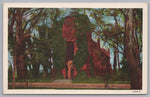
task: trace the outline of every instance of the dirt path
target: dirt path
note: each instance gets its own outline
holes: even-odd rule
[[[86,88],[90,88],[93,89],[91,88],[98,89],[104,89],[105,88],[105,84],[96,84],[82,83],[78,84],[80,83],[28,83],[28,87],[34,87],[49,88],[81,88],[82,89]],[[107,88],[118,89],[130,89],[130,84],[109,84],[108,83]],[[26,87],[26,84],[24,83],[15,83],[15,86],[18,87]],[[8,86],[11,87],[12,87],[13,83],[9,83]]]

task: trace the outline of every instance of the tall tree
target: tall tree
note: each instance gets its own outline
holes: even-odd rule
[[[13,54],[12,54],[14,61],[15,66],[16,64],[17,70],[17,78],[20,79],[26,79],[27,75],[27,70],[26,65],[24,61],[25,54],[26,48],[26,39],[30,38],[30,34],[32,29],[38,21],[38,19],[42,11],[42,9],[29,9],[23,8],[25,9],[21,8],[11,8],[10,7],[9,12],[13,12],[10,14],[9,14],[11,19],[9,19],[10,24],[9,26],[9,30],[8,35],[9,33],[9,39],[11,43],[12,41],[14,45],[13,45],[11,49],[13,50]],[[34,12],[36,13],[31,13]]]
[[[140,62],[136,60],[138,60],[138,55],[135,53],[138,53],[137,48],[136,50],[137,46],[135,44],[135,24],[134,26],[135,22],[135,18],[134,17],[135,13],[135,9],[126,9],[125,16],[125,33],[124,42],[125,54],[128,66],[129,66],[129,68],[131,79],[131,89],[142,89],[142,73],[141,69],[142,70],[139,63],[137,62]]]

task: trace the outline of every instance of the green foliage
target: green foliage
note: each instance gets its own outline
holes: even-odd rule
[[[120,81],[121,84],[121,82],[124,83],[129,83],[130,81],[130,79],[129,72],[125,72],[121,70],[120,70],[115,73],[111,74],[110,78],[108,82],[109,83],[116,83]]]
[[[129,81],[130,79],[130,74],[128,65],[126,60],[125,57],[122,57],[122,61],[119,63],[123,66],[122,67],[119,72],[122,74],[122,79],[127,80]]]
[[[34,76],[32,77],[37,77],[37,75],[38,77],[37,72],[39,72],[39,68],[40,64],[47,68],[47,69],[50,68],[51,63],[47,60],[49,59],[51,54],[49,42],[51,40],[47,38],[49,36],[47,36],[49,32],[50,28],[46,25],[42,25],[37,27],[38,29],[39,34],[38,38],[37,36],[32,37],[32,39],[33,41],[28,42],[32,45],[31,46],[27,45],[30,47],[27,54],[31,55],[31,58],[27,57],[27,55],[26,56],[26,61],[27,59],[26,63],[28,67],[29,65],[30,73],[29,71],[30,75],[29,77],[28,75],[28,78]],[[32,69],[31,67],[32,65]]]
[[[48,78],[38,77],[40,78],[35,79],[37,78],[29,78],[28,81],[30,83],[50,83],[54,80],[52,78]],[[19,83],[24,83],[26,81],[24,80],[17,80],[16,78],[16,82]]]
[[[109,81],[108,84],[130,84],[130,81]]]
[[[91,27],[89,19],[87,15],[80,14],[76,14],[78,15],[75,15],[75,19],[76,17],[75,21],[76,27],[75,27],[77,32],[76,33],[78,37],[78,34],[83,34],[91,31]]]
[[[92,77],[89,79],[88,79],[87,83],[104,83],[103,78],[98,76],[96,77]]]
[[[52,35],[51,38],[51,42],[48,44],[50,44],[52,49],[53,49],[53,53],[52,56],[54,60],[54,68],[57,68],[55,69],[60,70],[65,67],[66,50],[66,42],[64,38],[63,39],[62,34],[63,22],[64,20],[63,19],[60,21],[53,22],[55,23],[51,26],[53,27],[51,30]]]
[[[56,79],[64,79],[64,75],[63,77],[62,73],[56,73]]]
[[[88,75],[83,71],[79,71],[77,75],[73,80],[73,83],[77,83],[75,82],[79,83],[77,82],[81,83],[88,80]]]
[[[86,32],[87,33],[88,31],[89,33],[91,29],[90,28],[90,23],[88,18],[87,15],[83,15],[80,14],[76,15],[76,17],[75,24],[79,24],[76,26],[76,35],[77,39],[76,43],[77,41],[78,50],[75,56],[74,57],[74,63],[76,68],[77,66],[77,70],[81,70],[79,69],[84,65],[89,54],[88,53],[87,38]]]
[[[136,22],[135,20],[136,23],[135,23],[137,31],[140,33],[142,32],[142,21],[143,17],[142,13],[143,15],[142,9],[135,9],[135,18]]]
[[[108,83],[120,84],[124,83],[124,84],[126,83],[130,83],[130,75],[129,70],[126,59],[124,58],[126,57],[122,57],[122,61],[119,63],[122,65],[122,69],[121,67],[119,71],[117,68],[117,72],[110,75],[110,77]]]
[[[104,83],[103,78],[104,77],[97,77],[99,76],[95,77],[88,78],[88,76],[84,71],[80,71],[77,75],[73,80],[72,82],[75,83]]]

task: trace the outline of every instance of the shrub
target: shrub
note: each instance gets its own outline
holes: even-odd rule
[[[86,83],[84,82],[88,80],[88,75],[83,71],[79,71],[77,75],[73,80],[73,83]]]
[[[57,73],[56,75],[56,79],[64,79],[64,75],[63,77],[62,73]]]

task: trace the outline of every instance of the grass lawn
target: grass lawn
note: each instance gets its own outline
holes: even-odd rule
[[[76,78],[72,80],[72,83],[104,83],[104,81],[102,77],[93,77],[91,78]],[[54,80],[51,78],[43,78],[42,77],[35,79],[33,78],[31,79],[32,78],[28,79],[29,84],[30,83],[50,83]],[[108,84],[130,84],[130,81],[126,81],[114,80],[108,80]],[[16,78],[16,83],[23,83],[26,81],[24,80],[17,80]],[[10,83],[12,83],[12,80],[7,81]]]
[[[28,79],[28,82],[31,83],[50,83],[54,80],[51,78],[38,78],[36,79]],[[26,81],[24,80],[17,80],[16,78],[16,83],[24,83]],[[12,80],[9,80],[9,83],[12,83]]]
[[[104,82],[104,77],[98,77],[100,76],[88,78],[87,74],[84,72],[79,72],[77,76],[72,80],[72,83],[95,83],[99,84],[97,83],[103,84]],[[50,75],[48,78],[43,78],[42,73],[41,75],[40,73],[39,78],[35,79],[36,78],[28,78],[28,82],[31,83],[51,83],[53,80]],[[130,84],[130,81],[125,81],[118,79],[116,75],[115,78],[116,76],[115,80],[114,78],[109,78],[108,80],[108,84]],[[26,81],[24,80],[17,80],[17,75],[16,78],[16,83],[23,83]],[[59,79],[60,80],[65,78],[61,75],[57,75],[56,78],[57,79]],[[12,83],[12,78],[13,77],[9,78],[8,82],[11,83]]]

